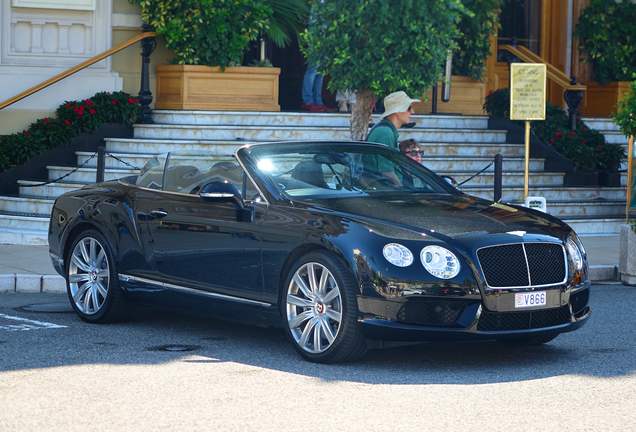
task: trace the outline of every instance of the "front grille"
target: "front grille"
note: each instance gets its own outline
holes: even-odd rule
[[[405,323],[412,324],[434,326],[450,326],[454,325],[467,303],[459,301],[419,300],[413,300],[407,302],[400,307],[397,316],[398,321]]]
[[[517,312],[494,312],[483,310],[480,316],[477,329],[481,331],[493,331],[522,330],[535,329],[554,326],[570,322],[570,312],[569,305],[557,308],[531,311]]]
[[[519,243],[481,248],[476,252],[487,284],[490,288],[524,287],[554,285],[564,283],[566,279],[566,264],[563,245],[551,243]]]

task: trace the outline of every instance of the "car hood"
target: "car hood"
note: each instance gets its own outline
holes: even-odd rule
[[[453,195],[429,194],[379,194],[375,196],[320,199],[305,200],[305,204],[330,212],[336,212],[344,216],[366,222],[390,224],[405,229],[456,238],[466,236],[501,233],[520,232],[531,234],[548,235],[562,238],[564,232],[569,231],[569,227],[557,219],[539,212],[501,203],[496,203],[464,194]]]

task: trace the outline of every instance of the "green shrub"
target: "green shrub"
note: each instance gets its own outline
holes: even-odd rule
[[[151,25],[157,33],[163,36],[167,45],[175,54],[174,62],[178,64],[205,65],[226,67],[240,64],[244,53],[250,41],[256,40],[259,35],[268,28],[273,12],[269,2],[262,0],[131,0],[140,6],[143,21]]]
[[[554,134],[548,141],[558,152],[574,163],[576,169],[584,171],[596,170],[596,160],[595,147],[586,142],[577,131],[569,131],[557,130]]]
[[[619,103],[617,112],[614,119],[624,134],[628,136],[632,136],[636,137],[636,80],[631,82],[629,93],[619,102]]]
[[[633,71],[636,70],[636,2],[625,1],[592,0],[591,4],[583,10],[576,28],[576,33],[580,41],[580,49],[587,54],[587,59],[591,62],[595,79],[601,83],[613,81],[626,81],[631,79]]]
[[[510,93],[508,88],[502,88],[489,93],[486,97],[483,107],[484,111],[488,113],[491,118],[502,119],[509,119],[510,115],[509,113]]]
[[[47,150],[68,144],[72,138],[80,134],[92,131],[104,123],[117,123],[131,125],[138,120],[140,111],[139,100],[126,93],[122,92],[107,93],[103,91],[88,99],[80,101],[67,101],[57,109],[55,118],[48,117],[40,119],[33,123],[24,131],[10,135],[0,136],[0,172],[16,165],[21,165],[29,159]]]
[[[469,13],[463,15],[458,27],[460,34],[456,41],[458,47],[453,53],[453,74],[466,75],[476,80],[482,80],[485,68],[485,62],[490,52],[490,35],[496,32],[499,24],[499,13],[501,5],[501,0],[463,0],[463,4]]]

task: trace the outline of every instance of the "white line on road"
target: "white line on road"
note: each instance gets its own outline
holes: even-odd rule
[[[67,328],[67,326],[56,324],[24,318],[20,317],[12,316],[0,313],[0,318],[8,320],[18,321],[23,322],[20,324],[0,325],[0,330],[15,331],[31,330],[42,329],[46,329]]]

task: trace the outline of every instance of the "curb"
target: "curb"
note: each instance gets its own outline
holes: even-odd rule
[[[0,293],[7,292],[30,293],[66,293],[66,281],[61,275],[47,275],[11,273],[9,274],[0,274]]]
[[[616,282],[620,281],[620,275],[618,270],[618,266],[614,265],[590,265],[589,268],[589,277],[592,282],[610,282],[608,281]]]

